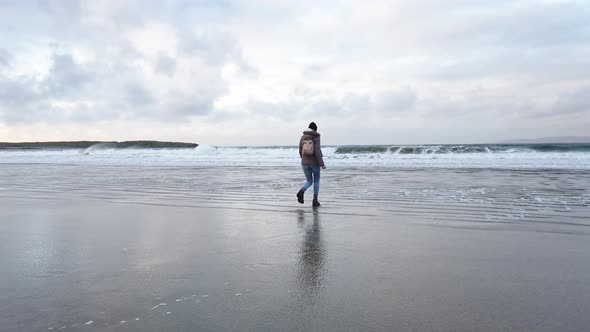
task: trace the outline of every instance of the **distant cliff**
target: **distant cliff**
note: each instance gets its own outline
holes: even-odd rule
[[[199,145],[195,143],[171,142],[154,141],[142,140],[140,141],[124,141],[120,142],[112,141],[68,141],[46,142],[24,142],[14,143],[0,142],[0,149],[34,150],[37,149],[56,149],[60,150],[67,149],[85,149],[99,144],[103,148],[116,149],[133,148],[142,149],[187,148],[194,148]]]
[[[533,139],[520,139],[510,140],[499,142],[501,144],[525,144],[548,143],[590,143],[590,137],[563,136],[561,137],[549,137]]]

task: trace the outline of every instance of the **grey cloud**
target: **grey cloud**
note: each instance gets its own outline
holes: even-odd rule
[[[176,69],[176,60],[173,58],[165,54],[161,53],[160,53],[157,58],[155,63],[155,67],[154,68],[156,73],[163,74],[169,76],[174,76]]]
[[[306,86],[301,84],[302,85],[297,85],[293,90],[293,95],[297,97],[306,98],[313,98],[314,96],[317,92],[314,90]]]
[[[37,99],[39,93],[34,88],[36,81],[26,77],[20,77],[12,79],[0,76],[0,103],[6,106],[13,106],[24,105],[33,100]]]
[[[384,92],[377,96],[375,103],[375,109],[378,111],[390,113],[391,112],[396,112],[408,110],[414,108],[416,103],[417,97],[415,93],[410,87],[405,87],[397,91],[391,90]]]
[[[162,119],[170,120],[174,121],[193,116],[204,116],[210,114],[213,110],[213,102],[215,97],[207,94],[200,94],[196,91],[195,93],[175,96],[169,104],[163,106],[165,111],[158,115]]]
[[[574,92],[564,93],[559,96],[552,109],[550,113],[554,115],[558,114],[585,113],[590,113],[590,86],[585,87],[575,91]]]
[[[292,100],[284,102],[271,102],[260,100],[250,100],[247,104],[246,108],[247,108],[251,115],[258,115],[275,119],[286,120],[294,119],[299,112],[301,111],[302,105],[300,105],[295,101]]]
[[[380,27],[377,40],[391,40],[396,47],[387,47],[380,43],[367,42],[367,47],[356,49],[364,55],[376,58],[394,59],[399,56],[420,59],[419,64],[404,68],[405,73],[421,78],[448,81],[493,78],[507,79],[522,78],[533,81],[546,80],[566,80],[586,78],[590,71],[590,49],[585,41],[590,39],[590,8],[585,1],[546,2],[530,1],[402,1],[397,4],[399,11],[405,13],[397,20],[392,20]],[[396,38],[395,31],[408,31],[407,39],[403,34]],[[350,38],[344,34],[343,38],[346,42]],[[357,39],[363,38],[355,35]]]
[[[9,52],[3,49],[0,49],[0,67],[5,66],[9,66],[12,59],[11,60],[11,56]]]
[[[407,1],[402,4],[400,8],[405,13],[398,23],[416,33],[419,41],[425,43],[427,47],[434,46],[438,48],[460,48],[468,51],[472,46],[483,48],[509,47],[518,49],[535,48],[543,48],[568,44],[578,45],[580,40],[588,37],[590,33],[588,29],[590,23],[587,19],[590,9],[585,1],[554,2],[522,1],[518,2],[510,1],[456,1],[452,2],[428,1]],[[426,5],[430,10],[424,11]]]
[[[547,91],[563,91],[564,87],[578,87],[590,78],[590,22],[588,1],[501,1],[437,0],[392,2],[392,16],[376,15],[375,20],[345,11],[350,2],[334,2],[327,6],[336,22],[333,34],[307,33],[300,19],[312,10],[323,10],[314,3],[294,2],[265,2],[263,11],[259,2],[207,1],[162,2],[153,0],[116,2],[49,1],[0,1],[0,101],[0,120],[7,122],[62,121],[94,121],[108,119],[150,119],[180,122],[192,117],[236,117],[244,114],[288,120],[298,115],[325,115],[350,121],[369,115],[377,121],[391,115],[432,117],[440,121],[444,118],[464,117],[474,121],[518,113],[533,119],[536,115],[587,114],[590,92],[587,88],[544,98],[548,104],[538,105],[530,96]],[[216,100],[230,90],[220,71],[228,63],[236,64],[239,74],[249,79],[266,78],[249,60],[232,30],[243,28],[238,35],[255,45],[272,48],[278,46],[261,44],[268,36],[252,36],[253,31],[273,31],[284,40],[280,47],[293,47],[292,58],[276,61],[291,64],[301,73],[299,82],[282,81],[276,91],[287,91],[288,85],[322,87],[327,91],[299,90],[284,101],[253,100],[243,105],[233,105],[235,113],[221,112],[214,107]],[[125,33],[129,27],[139,28],[152,24],[172,27],[178,36],[177,49],[160,54],[154,59],[135,49]],[[54,52],[47,77],[12,72],[21,54],[32,51]],[[184,64],[172,55],[195,62],[200,71],[191,74],[195,81],[182,89],[175,79]],[[460,80],[478,80],[497,89],[487,95],[467,92],[463,99],[457,93],[472,83]],[[146,82],[141,66],[150,60],[153,71],[162,82]],[[374,92],[407,81],[417,88],[392,89],[374,96]],[[55,101],[81,106],[72,113],[53,106]],[[353,84],[338,84],[350,78],[359,79]],[[420,87],[433,90],[422,95]],[[509,85],[514,91],[502,92]],[[263,62],[265,55],[255,54]],[[444,94],[453,91],[452,99]]]
[[[499,96],[486,90],[476,89],[464,92],[461,98],[441,98],[425,100],[420,102],[420,114],[425,117],[441,119],[447,119],[460,117],[474,119],[490,119],[496,121],[535,121],[546,118],[567,115],[581,114],[590,112],[590,85],[579,89],[561,93],[556,96],[544,96],[545,101],[535,98],[535,94],[528,96],[515,94],[510,96]],[[548,103],[547,100],[555,99],[554,103]]]
[[[66,13],[58,13],[50,10],[52,6],[50,1],[0,1],[0,36],[4,36],[3,41],[15,39],[21,36],[33,33],[38,33],[39,29],[44,33],[53,32],[57,30],[64,31],[62,27],[68,24],[78,16],[74,15],[63,15]]]
[[[334,115],[347,113],[348,114],[362,113],[367,112],[373,109],[373,105],[371,101],[370,96],[353,93],[347,93],[343,98],[327,97],[322,97],[311,103],[310,109],[308,113],[311,115]]]
[[[179,41],[177,47],[177,51],[181,54],[199,58],[211,66],[221,66],[230,61],[235,63],[239,67],[241,74],[251,78],[256,78],[258,75],[258,70],[253,66],[247,62],[243,55],[238,43],[232,35],[222,29],[212,26],[204,26],[196,31],[189,29],[179,30],[177,34]]]
[[[208,27],[196,32],[189,30],[180,31],[177,33],[179,40],[177,48],[179,53],[198,57],[210,64],[219,66],[219,65],[223,64],[234,51],[236,47],[236,41],[227,34],[220,30],[212,27]]]
[[[125,109],[125,105],[115,103],[111,103],[104,107],[90,107],[84,106],[78,107],[74,113],[70,114],[63,114],[55,113],[61,117],[59,118],[52,118],[49,122],[64,122],[71,121],[85,124],[100,121],[118,119],[124,118],[125,113],[121,111]]]
[[[53,16],[75,16],[80,13],[81,9],[81,2],[76,0],[66,0],[62,1],[58,0],[44,0],[42,1],[36,1],[35,5],[36,4],[39,8],[42,11],[52,15]]]
[[[91,81],[92,77],[90,73],[86,72],[84,68],[75,62],[71,55],[67,54],[54,54],[52,60],[53,62],[46,81],[42,83],[49,90],[48,93],[55,96],[58,96],[77,91],[83,88],[85,84]]]
[[[311,109],[314,114],[331,115],[339,113],[351,115],[354,114],[367,116],[372,112],[392,114],[398,112],[411,110],[415,107],[417,100],[417,96],[413,89],[409,87],[404,87],[397,90],[388,90],[375,96],[355,93],[349,93],[340,99],[322,97],[311,104]]]
[[[420,99],[420,103],[416,107],[416,111],[421,117],[443,121],[460,118],[474,120],[481,119],[489,120],[493,119],[494,121],[501,120],[513,119],[537,113],[540,109],[538,105],[523,97],[519,96],[507,96],[500,98],[492,93],[475,89],[474,90],[466,91],[460,95],[448,96],[439,96],[424,100]]]
[[[31,121],[37,120],[35,115],[32,114],[33,108],[39,98],[40,94],[34,87],[36,83],[35,81],[29,78],[23,77],[12,79],[0,76],[0,119],[8,123],[13,123]]]
[[[122,118],[148,118],[162,120],[182,120],[188,117],[210,115],[214,108],[213,102],[228,91],[227,83],[221,78],[221,68],[229,61],[235,62],[244,75],[257,76],[257,70],[245,61],[236,42],[229,34],[221,33],[222,43],[214,42],[218,35],[214,33],[206,37],[192,56],[202,57],[206,65],[204,72],[195,72],[192,88],[197,92],[183,92],[171,95],[165,91],[154,91],[142,82],[144,78],[136,62],[148,60],[134,50],[129,41],[117,34],[114,26],[83,24],[79,25],[69,33],[64,33],[67,39],[55,41],[51,38],[62,33],[44,35],[45,30],[27,32],[34,38],[48,39],[52,49],[57,50],[50,58],[51,63],[46,77],[5,77],[0,73],[0,120],[8,123],[21,122],[50,122],[71,121],[82,122]],[[154,72],[173,77],[177,69],[176,60],[167,54],[160,54],[154,64]],[[96,52],[81,65],[69,52],[76,45],[85,51]],[[54,101],[78,105],[74,111],[64,110],[51,106]],[[39,17],[51,16],[52,20],[63,19],[64,12],[58,8],[56,16],[52,16],[52,9]],[[3,50],[0,54],[0,69],[11,57]],[[115,37],[103,40],[103,30],[98,27],[106,27]],[[123,15],[126,11],[120,11],[116,15]],[[25,10],[18,7],[11,10]]]
[[[348,93],[341,99],[342,110],[346,112],[357,113],[370,111],[374,107],[369,96],[355,93]]]
[[[121,118],[145,118],[173,120],[180,120],[187,117],[207,115],[212,111],[214,99],[226,92],[226,86],[219,76],[193,82],[200,91],[188,93],[177,93],[171,96],[165,96],[161,99],[157,98],[152,91],[142,84],[137,68],[128,65],[123,61],[110,66],[104,66],[100,63],[78,64],[70,54],[55,54],[52,58],[52,64],[46,77],[41,79],[22,77],[10,78],[0,75],[0,118],[7,123],[26,122],[49,122],[72,121],[83,122]],[[53,101],[62,99],[77,106],[73,111],[65,111],[50,105]],[[163,107],[156,107],[163,102]]]
[[[572,44],[578,44],[579,41],[590,38],[590,24],[588,17],[590,14],[590,7],[582,2],[572,2],[568,3],[553,3],[539,4],[523,7],[519,7],[511,13],[503,17],[498,18],[495,25],[499,34],[498,38],[498,42],[504,45],[508,43],[516,44],[516,46],[526,46],[540,48],[544,48],[550,46],[558,46]]]
[[[303,76],[307,78],[307,77],[314,78],[326,76],[328,73],[329,66],[325,65],[317,64],[312,64],[305,66],[302,70],[302,72]]]
[[[77,96],[91,80],[92,76],[74,61],[70,54],[53,54],[51,67],[46,77],[40,79],[24,76],[20,76],[9,78],[0,76],[0,115],[7,122],[35,122],[49,119],[57,121],[63,120],[62,114],[49,105],[50,100],[65,96]]]
[[[138,84],[131,84],[126,87],[127,100],[131,105],[136,106],[143,106],[150,105],[156,102],[155,98],[147,89],[142,86]]]
[[[12,48],[22,45],[22,40],[29,40],[35,47],[55,50],[46,77],[2,76],[2,69],[11,63],[11,54],[0,48],[0,118],[6,122],[65,121],[88,121],[123,117],[128,118],[180,119],[211,114],[215,100],[227,92],[227,83],[221,78],[221,70],[226,63],[232,62],[237,65],[240,74],[250,78],[257,78],[258,70],[246,61],[235,38],[223,28],[227,18],[236,8],[232,1],[171,2],[163,4],[157,1],[124,2],[111,5],[107,3],[50,0],[37,2],[0,2],[0,39]],[[179,38],[178,50],[182,55],[199,58],[206,67],[203,72],[196,72],[193,88],[196,92],[183,91],[173,96],[165,91],[151,91],[156,88],[141,84],[144,77],[136,63],[146,60],[127,38],[125,29],[131,27],[138,28],[149,23],[169,25],[176,29]],[[153,71],[173,78],[178,68],[176,60],[168,54],[161,53],[155,60]],[[66,112],[51,106],[54,101],[79,105],[78,110]],[[71,53],[74,48],[91,54],[81,65]]]
[[[255,67],[246,61],[242,55],[241,51],[235,51],[233,56],[232,59],[238,67],[240,71],[239,73],[244,77],[251,79],[257,79],[259,76],[259,70]]]
[[[342,108],[341,104],[336,101],[332,99],[322,99],[322,100],[315,102],[311,107],[313,115],[332,115],[339,112]]]
[[[129,1],[125,2],[126,7],[123,12],[130,16],[136,16],[140,12],[142,17],[152,20],[156,19],[164,21],[172,21],[178,26],[186,27],[193,26],[195,22],[202,23],[222,24],[226,22],[229,16],[236,14],[239,6],[238,2],[231,0],[209,0],[187,1],[174,1],[142,0],[143,1],[131,2]]]
[[[530,52],[522,51],[518,52],[513,49],[507,49],[500,51],[492,51],[484,49],[479,52],[466,54],[461,57],[440,57],[440,62],[431,64],[421,69],[419,76],[440,81],[453,81],[479,79],[493,77],[522,77],[534,80],[545,80],[554,81],[561,80],[584,79],[590,75],[590,49],[566,52],[562,49],[548,49],[540,51]]]

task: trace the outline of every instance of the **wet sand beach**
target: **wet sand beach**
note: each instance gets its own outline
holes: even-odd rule
[[[350,167],[323,172],[322,207],[313,210],[309,193],[305,205],[297,204],[294,195],[302,179],[297,169],[107,167],[0,164],[0,264],[3,272],[0,281],[0,331],[262,331],[266,330],[351,331],[582,331],[590,324],[589,206],[588,171],[466,170],[374,170],[370,175]]]

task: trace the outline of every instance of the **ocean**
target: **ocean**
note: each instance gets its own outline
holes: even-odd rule
[[[324,158],[329,167],[367,167],[418,168],[492,168],[515,169],[590,169],[590,144],[491,144],[459,145],[383,145],[361,146],[323,146]],[[299,161],[297,148],[292,146],[264,147],[217,147],[206,145],[184,148],[175,148],[177,145],[149,147],[126,145],[116,148],[104,143],[81,148],[73,148],[68,145],[54,145],[49,148],[26,148],[0,145],[0,163],[96,165],[140,165],[163,166],[290,166],[297,165]]]
[[[89,142],[75,145],[29,146],[0,145],[0,295],[0,331],[142,331],[297,330],[330,331],[340,330],[543,331],[581,331],[590,324],[590,293],[588,255],[590,243],[590,144],[323,146],[326,169],[321,172],[320,209],[311,208],[311,191],[306,193],[305,204],[298,204],[295,195],[304,181],[296,147],[233,147],[94,144]]]
[[[323,148],[325,162],[328,168],[322,172],[321,199],[325,204],[324,213],[352,213],[390,215],[404,215],[407,219],[424,223],[448,225],[509,225],[538,230],[570,229],[576,226],[589,226],[588,209],[590,202],[590,144],[527,144],[523,145],[415,145],[327,146]],[[88,143],[82,148],[56,145],[39,149],[0,148],[0,195],[47,198],[56,196],[97,198],[117,202],[208,207],[234,207],[287,212],[293,208],[294,196],[304,180],[296,147],[217,147],[205,145],[177,148],[158,145],[113,147],[113,145]],[[586,232],[586,227],[577,227],[575,231]]]

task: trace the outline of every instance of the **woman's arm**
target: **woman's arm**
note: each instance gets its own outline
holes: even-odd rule
[[[323,155],[321,149],[320,137],[318,137],[314,140],[317,142],[314,142],[314,152],[316,159],[322,168],[325,168],[325,165],[323,159]]]

